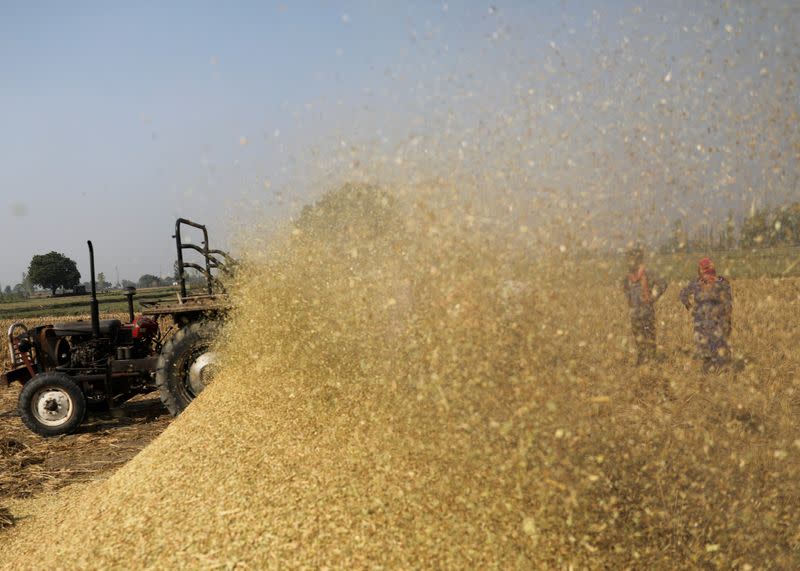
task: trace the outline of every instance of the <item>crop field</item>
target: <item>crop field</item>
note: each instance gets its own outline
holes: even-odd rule
[[[35,298],[19,301],[0,303],[0,319],[20,320],[28,318],[37,318],[41,316],[78,316],[88,314],[90,295],[85,295],[49,298]],[[101,312],[110,313],[127,313],[127,300],[123,292],[111,292],[97,294]],[[137,290],[134,300],[134,308],[138,310],[138,301],[153,302],[175,299],[177,289],[172,287],[166,288],[148,288]]]
[[[341,230],[323,216],[274,251],[253,247],[233,288],[237,306],[221,344],[222,368],[214,382],[159,438],[106,480],[28,499],[10,498],[4,504],[19,522],[0,539],[0,556],[13,569],[54,566],[68,559],[77,567],[228,568],[306,567],[469,568],[797,568],[800,564],[800,434],[800,357],[796,324],[800,319],[800,278],[734,278],[733,366],[705,375],[693,357],[690,316],[677,300],[678,283],[673,282],[658,305],[659,361],[635,368],[626,307],[613,272],[598,277],[591,266],[561,258],[531,266],[509,242],[444,221],[434,235],[414,216],[400,226]],[[94,539],[92,551],[73,536],[75,528]],[[54,538],[44,546],[36,538]]]

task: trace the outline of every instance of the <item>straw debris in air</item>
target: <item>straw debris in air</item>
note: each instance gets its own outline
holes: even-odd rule
[[[62,491],[0,542],[0,555],[9,569],[56,567],[69,560],[71,568],[228,568],[345,567],[548,568],[565,566],[669,568],[678,565],[797,567],[800,462],[796,431],[799,402],[792,385],[781,382],[798,366],[793,334],[771,329],[773,319],[798,319],[797,283],[790,279],[759,312],[749,311],[772,285],[763,279],[737,282],[736,343],[750,348],[746,365],[730,377],[703,374],[682,350],[691,335],[677,302],[664,305],[666,361],[661,369],[630,369],[625,316],[606,300],[618,294],[611,286],[592,285],[568,259],[531,261],[500,226],[475,227],[463,207],[423,200],[355,184],[330,194],[300,216],[282,242],[269,247],[254,239],[233,292],[238,304],[222,342],[225,363],[217,380],[157,440],[105,482]],[[572,312],[576,296],[588,301],[580,313]]]

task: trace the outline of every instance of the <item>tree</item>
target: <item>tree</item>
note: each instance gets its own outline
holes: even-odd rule
[[[687,240],[686,251],[697,252],[706,251],[714,247],[714,230],[709,224],[702,224],[694,230],[694,236]]]
[[[26,297],[30,297],[33,293],[34,289],[34,285],[30,277],[29,273],[23,271],[22,276],[22,280],[20,285]]]
[[[99,272],[97,276],[96,283],[97,281],[97,287],[101,290],[106,290],[111,287],[111,283],[107,281],[103,272]]]
[[[60,253],[53,251],[43,255],[35,255],[30,262],[27,276],[31,283],[51,290],[53,296],[59,287],[70,289],[78,285],[80,281],[80,274],[74,261]]]
[[[770,230],[769,219],[769,212],[765,209],[759,209],[753,211],[743,222],[741,233],[741,245],[748,248],[765,247],[769,245],[769,234]]]
[[[673,221],[669,237],[662,243],[659,249],[662,253],[672,253],[684,251],[688,248],[688,238],[687,233],[684,228],[683,220],[678,218]]]
[[[29,297],[30,294],[24,284],[18,282],[13,289],[13,293],[20,297],[25,298]]]
[[[800,203],[794,203],[777,209],[773,226],[776,242],[782,245],[795,245],[800,243]]]
[[[138,283],[138,287],[140,288],[157,287],[161,285],[161,280],[157,276],[149,274],[144,274],[139,278]]]
[[[5,294],[10,294],[12,293],[12,289],[10,285],[6,285],[4,291]]]
[[[136,283],[130,280],[124,279],[123,279],[121,283],[122,289],[126,289],[130,287],[136,287],[137,285]]]
[[[720,249],[732,250],[737,246],[736,234],[736,224],[733,210],[729,210],[723,231],[720,235]]]

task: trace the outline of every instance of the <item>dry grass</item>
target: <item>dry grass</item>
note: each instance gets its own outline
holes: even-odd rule
[[[15,519],[8,509],[4,508],[0,508],[0,529],[14,525]]]
[[[92,481],[106,476],[109,471],[121,466],[167,426],[171,418],[163,408],[157,396],[150,395],[138,397],[125,405],[120,414],[92,413],[75,434],[62,437],[46,439],[38,436],[25,427],[17,413],[18,384],[0,393],[0,506],[13,499],[22,499],[53,492],[68,484]]]
[[[800,317],[800,280],[736,280],[733,342],[742,370],[704,376],[691,358],[690,323],[673,284],[659,307],[662,363],[647,369],[633,369],[626,311],[616,286],[585,287],[580,268],[565,262],[529,266],[503,236],[473,229],[455,209],[433,220],[428,210],[414,207],[388,230],[326,212],[294,234],[277,252],[262,250],[256,243],[235,290],[239,305],[224,341],[225,367],[219,378],[160,438],[105,482],[65,491],[20,511],[22,521],[0,542],[0,557],[10,569],[58,567],[68,560],[72,568],[567,568],[797,568],[800,564],[800,461],[797,328]],[[379,209],[362,220],[388,215]],[[511,279],[526,284],[506,290]]]

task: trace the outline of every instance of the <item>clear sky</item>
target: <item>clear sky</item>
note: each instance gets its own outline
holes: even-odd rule
[[[57,250],[77,260],[84,280],[89,279],[85,240],[94,240],[98,271],[135,281],[142,273],[170,273],[174,256],[172,233],[175,217],[184,216],[209,224],[213,247],[227,246],[233,234],[255,216],[287,217],[311,196],[351,174],[364,178],[379,170],[387,180],[410,175],[408,164],[425,164],[431,175],[448,171],[452,161],[486,179],[503,172],[505,186],[526,190],[530,208],[558,217],[559,203],[604,228],[615,223],[608,199],[627,197],[635,216],[663,226],[679,209],[717,212],[797,196],[799,13],[796,2],[678,3],[666,10],[657,2],[88,2],[0,1],[0,285],[18,283],[32,255]],[[564,198],[585,191],[580,209]]]

